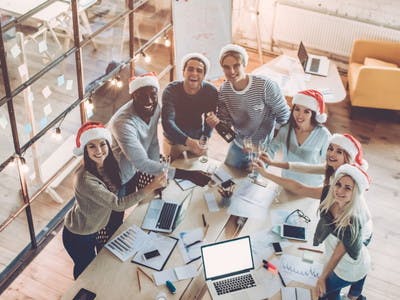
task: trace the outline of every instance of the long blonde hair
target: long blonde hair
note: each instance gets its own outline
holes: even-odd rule
[[[338,235],[338,237],[343,236],[346,227],[350,225],[351,238],[352,243],[356,238],[359,233],[360,229],[360,223],[363,215],[366,214],[367,209],[363,192],[360,192],[356,182],[350,175],[343,173],[337,174],[333,181],[328,193],[324,201],[320,204],[319,209],[320,213],[326,214],[335,202],[334,189],[337,183],[341,178],[345,176],[349,176],[354,181],[354,186],[352,192],[351,200],[346,204],[342,213],[338,218],[334,219],[333,223],[336,227],[336,231]]]

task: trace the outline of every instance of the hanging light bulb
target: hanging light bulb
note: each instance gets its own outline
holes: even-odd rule
[[[24,157],[20,157],[21,167],[22,172],[27,173],[29,172],[29,168]]]
[[[86,109],[92,111],[94,107],[93,102],[90,96],[87,100],[86,105],[85,104]]]
[[[146,63],[150,63],[151,62],[151,58],[148,54],[147,56],[144,52],[141,52],[142,56],[143,56],[144,60]]]
[[[16,158],[17,157],[13,156],[10,161],[8,165],[8,166],[13,167],[16,165]]]
[[[60,141],[62,138],[61,129],[60,127],[56,127],[54,132],[53,132],[52,136],[56,141]]]
[[[171,42],[168,37],[169,36],[166,36],[164,37],[165,41],[164,39],[164,44],[166,47],[170,47],[171,46]]]
[[[116,85],[118,88],[122,88],[123,84],[123,83],[119,75],[117,75],[116,78],[117,82]]]

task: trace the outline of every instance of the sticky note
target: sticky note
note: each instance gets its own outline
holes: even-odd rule
[[[71,90],[72,89],[73,81],[74,80],[67,80],[66,85],[66,90]]]
[[[10,52],[11,50],[11,54],[13,58],[16,58],[20,53],[21,55],[21,51],[20,47],[16,44],[11,48]]]
[[[57,77],[57,84],[58,86],[62,86],[65,82],[65,80],[64,75],[61,75]]]
[[[51,94],[52,93],[49,87],[47,85],[42,91],[43,96],[46,98],[48,98]]]
[[[50,103],[46,105],[46,107],[45,105],[43,109],[45,116],[47,116],[51,114],[52,110]]]
[[[47,117],[44,117],[40,119],[40,128],[43,129],[47,124]]]
[[[26,64],[22,64],[18,67],[18,71],[21,78],[22,78],[28,75],[28,70]]]
[[[24,126],[24,131],[27,135],[28,134],[32,132],[32,127],[30,123],[26,123]]]
[[[39,53],[42,53],[48,50],[47,44],[45,40],[44,40],[38,43],[38,49]]]

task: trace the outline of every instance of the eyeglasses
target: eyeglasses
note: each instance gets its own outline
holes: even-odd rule
[[[312,220],[306,215],[305,215],[303,211],[299,209],[297,209],[293,211],[286,217],[285,222],[286,224],[288,220],[293,214],[297,213],[297,215],[298,217],[303,219],[306,223],[308,223]]]

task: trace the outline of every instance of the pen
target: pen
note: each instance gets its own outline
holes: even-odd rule
[[[186,263],[186,265],[191,263],[201,258],[201,256],[197,256],[199,257],[194,258]]]
[[[205,218],[204,214],[202,214],[203,227],[204,226],[205,228],[207,224]]]
[[[265,268],[270,271],[274,273],[277,273],[277,267],[265,260],[263,260],[263,264],[264,268]]]
[[[305,250],[317,253],[323,253],[323,251],[321,250],[309,248],[302,247],[298,247],[299,250]]]
[[[139,270],[137,270],[136,274],[137,272],[137,281],[139,289],[139,291],[141,291],[141,287],[140,278]]]
[[[204,232],[204,238],[206,236],[209,228],[209,224],[207,224],[207,225]]]
[[[201,242],[203,242],[201,240],[197,240],[193,242],[188,245],[185,246],[185,248],[188,248]]]
[[[143,270],[139,267],[136,268],[142,273],[149,279],[154,283],[154,279]]]
[[[278,270],[278,275],[280,279],[282,284],[283,284],[284,287],[286,287],[286,285],[280,272]]]

